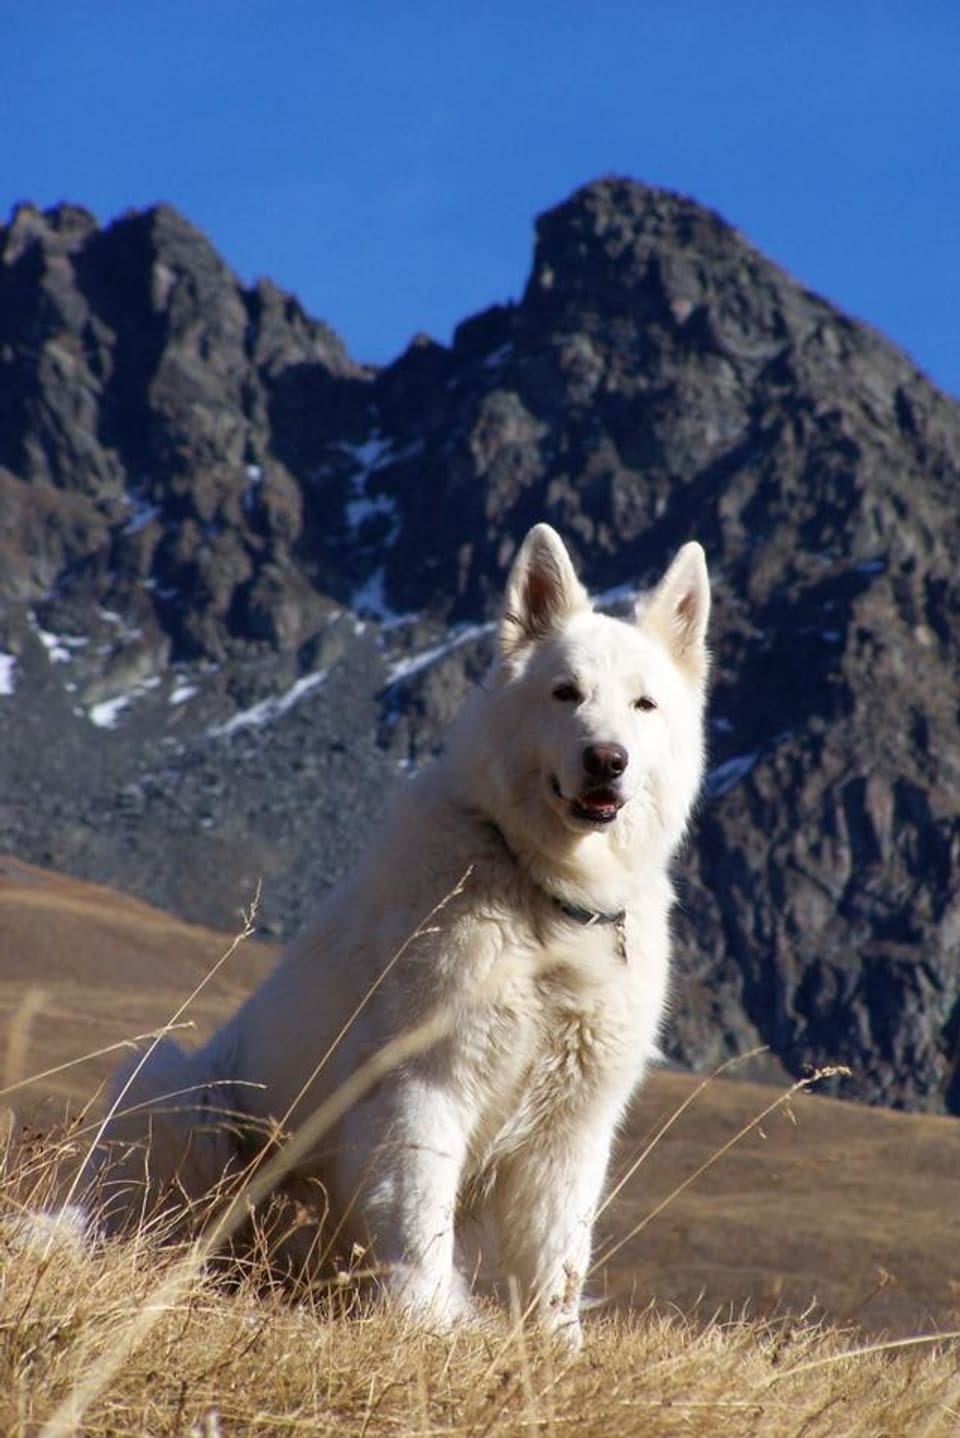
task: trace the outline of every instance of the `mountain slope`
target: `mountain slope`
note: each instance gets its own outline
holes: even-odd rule
[[[125,216],[104,230],[80,210],[21,208],[0,235],[0,683],[2,843],[23,857],[124,886],[189,918],[225,925],[264,876],[264,925],[287,932],[362,848],[396,768],[427,755],[485,661],[504,571],[527,524],[546,517],[569,539],[589,584],[606,595],[649,582],[681,541],[696,536],[707,546],[716,588],[710,782],[681,873],[677,1000],[668,1046],[684,1062],[707,1067],[763,1039],[789,1071],[840,1060],[855,1070],[846,1091],[877,1103],[960,1112],[958,966],[960,939],[960,659],[958,655],[960,411],[883,339],[802,289],[721,219],[675,194],[604,179],[540,218],[530,280],[521,299],[463,322],[449,349],[423,337],[380,372],[353,363],[333,335],[267,282],[245,291],[198,233],[168,208]]]

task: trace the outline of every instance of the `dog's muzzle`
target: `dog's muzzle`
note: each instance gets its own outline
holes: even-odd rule
[[[580,821],[596,827],[604,827],[614,822],[625,801],[615,786],[607,784],[588,786],[578,796],[570,797],[564,794],[556,776],[551,776],[551,784],[554,795],[565,803],[571,816]]]

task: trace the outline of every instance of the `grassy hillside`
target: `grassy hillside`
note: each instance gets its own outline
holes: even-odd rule
[[[622,1321],[608,1316],[588,1325],[586,1350],[573,1360],[544,1348],[506,1315],[449,1335],[428,1335],[379,1312],[335,1319],[313,1302],[291,1304],[250,1275],[238,1291],[226,1292],[197,1270],[188,1253],[158,1253],[146,1238],[90,1252],[64,1243],[19,1251],[0,1221],[5,1277],[0,1291],[0,1431],[12,1438],[83,1433],[84,1438],[147,1434],[199,1438],[246,1434],[370,1438],[374,1435],[512,1438],[573,1433],[588,1438],[767,1435],[788,1438],[948,1438],[960,1420],[956,1355],[925,1346],[869,1351],[850,1333],[822,1333],[805,1323],[728,1322],[693,1325],[674,1315],[647,1313]]]
[[[345,1433],[824,1434],[948,1434],[960,1425],[958,1355],[916,1337],[960,1327],[960,1128],[955,1120],[869,1110],[774,1087],[660,1072],[647,1085],[624,1132],[613,1174],[616,1194],[601,1218],[586,1354],[572,1364],[545,1350],[502,1314],[448,1338],[399,1331],[397,1321],[372,1312],[335,1322],[317,1294],[289,1303],[256,1268],[229,1292],[217,1286],[188,1249],[157,1249],[154,1235],[94,1248],[23,1231],[22,1214],[52,1202],[61,1168],[75,1162],[89,1140],[82,1110],[118,1057],[101,1051],[165,1023],[230,944],[230,938],[183,924],[122,896],[4,859],[0,864],[0,1068],[10,1141],[0,1186],[0,1433],[74,1432],[83,1406],[85,1434]],[[272,952],[249,941],[232,953],[187,1012],[201,1034],[237,1001],[273,960]],[[57,1123],[67,1105],[77,1118],[67,1132]],[[42,1427],[65,1404],[61,1426]]]
[[[132,1038],[167,1021],[230,945],[230,936],[184,923],[128,896],[0,856],[0,1089]],[[183,1034],[184,1043],[209,1031],[256,983],[273,963],[276,952],[264,944],[248,943],[238,947],[190,1007],[184,1019],[194,1027]],[[66,1105],[86,1104],[118,1062],[116,1052],[93,1058],[17,1090],[7,1098],[30,1120],[56,1120]]]
[[[701,1090],[689,1076],[661,1074],[650,1080],[624,1136],[618,1170],[624,1169],[652,1126],[668,1120],[696,1092],[695,1099],[655,1147],[604,1217],[602,1227],[616,1245],[747,1125],[756,1125],[683,1192],[674,1197],[609,1261],[607,1283],[614,1296],[676,1303],[684,1314],[748,1305],[751,1314],[812,1310],[836,1322],[856,1321],[871,1330],[906,1335],[932,1326],[960,1327],[960,1124],[954,1119],[870,1109],[802,1093],[756,1124],[757,1118],[783,1090],[716,1080]]]

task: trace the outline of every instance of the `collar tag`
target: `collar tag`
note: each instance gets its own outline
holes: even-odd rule
[[[626,912],[622,909],[613,913],[590,910],[570,903],[555,896],[551,896],[556,907],[568,918],[584,927],[592,927],[598,925],[613,925],[615,930],[617,957],[624,963],[628,961],[626,938]]]

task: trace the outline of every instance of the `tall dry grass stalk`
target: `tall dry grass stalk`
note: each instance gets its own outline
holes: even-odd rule
[[[82,1119],[64,1131],[5,1143],[0,1175],[0,1432],[13,1438],[152,1434],[217,1438],[226,1434],[473,1435],[507,1438],[521,1434],[636,1435],[805,1435],[814,1438],[856,1438],[884,1434],[945,1438],[960,1431],[957,1351],[944,1336],[862,1346],[852,1331],[831,1333],[804,1320],[691,1323],[650,1310],[630,1317],[597,1316],[588,1324],[585,1354],[567,1360],[527,1329],[515,1292],[508,1314],[479,1307],[479,1321],[442,1336],[326,1289],[289,1296],[269,1266],[267,1234],[257,1233],[227,1285],[208,1262],[302,1154],[379,1080],[448,1033],[448,1018],[436,1013],[377,1053],[279,1149],[267,1147],[191,1242],[169,1242],[169,1217],[146,1215],[135,1234],[107,1242],[84,1236],[58,1198],[73,1195],[93,1145]],[[623,1172],[622,1187],[707,1083],[707,1079]],[[252,911],[232,947],[150,1043],[180,1023],[192,999],[251,929]],[[716,1159],[809,1081],[787,1090],[717,1150]],[[20,1057],[8,1054],[4,1072],[19,1090]],[[449,895],[407,941],[427,931]],[[712,1158],[681,1185],[702,1177]],[[19,1027],[29,1030],[32,1008]]]

